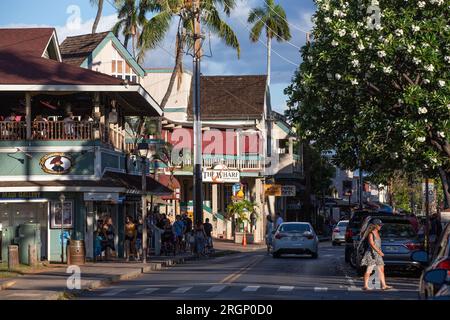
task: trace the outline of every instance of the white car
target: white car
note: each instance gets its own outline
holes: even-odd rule
[[[318,258],[318,246],[319,240],[311,224],[306,222],[284,222],[276,230],[273,238],[272,251],[273,258],[278,258],[282,254],[310,254],[314,258]]]
[[[343,220],[339,221],[333,230],[332,237],[332,245],[337,245],[343,243],[345,243],[345,235],[347,226],[349,222],[348,220]]]

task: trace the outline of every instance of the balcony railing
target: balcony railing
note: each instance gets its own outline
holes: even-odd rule
[[[217,164],[222,164],[226,165],[229,169],[248,170],[263,170],[263,162],[261,158],[257,155],[203,155],[202,164],[203,168],[211,168]],[[193,165],[193,157],[183,159],[182,166],[187,166],[189,167]]]
[[[31,126],[31,140],[90,140],[94,138],[94,122],[80,122],[72,121],[74,122],[54,121],[34,121]],[[1,121],[0,124],[0,140],[26,140],[27,130],[26,122],[22,121],[21,122]]]

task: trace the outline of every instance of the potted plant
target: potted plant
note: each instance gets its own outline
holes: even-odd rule
[[[234,238],[236,243],[241,243],[244,236],[247,238],[247,243],[254,243],[253,234],[246,234],[245,225],[246,222],[250,222],[249,218],[250,214],[254,211],[255,205],[254,203],[248,200],[242,199],[244,200],[235,201],[231,203],[227,206],[227,219],[236,219],[236,225]]]

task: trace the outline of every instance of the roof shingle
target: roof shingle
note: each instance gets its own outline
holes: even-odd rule
[[[266,90],[266,84],[267,76],[263,75],[240,75],[238,76],[202,76],[200,81],[201,91],[201,119],[217,120],[222,119],[232,120],[239,119],[255,119],[260,118],[264,112],[264,106]],[[192,119],[193,90],[191,85],[191,91],[188,109],[188,118]]]
[[[60,46],[61,55],[64,63],[71,64],[71,65],[80,66],[83,62],[95,49],[103,40],[109,33],[110,31],[106,32],[92,34],[88,34],[70,37],[67,37]]]
[[[28,54],[37,57],[41,57],[43,54],[55,30],[52,28],[20,28],[16,29],[2,28],[0,30],[1,35],[0,38],[0,51],[4,50],[15,51],[25,54]]]

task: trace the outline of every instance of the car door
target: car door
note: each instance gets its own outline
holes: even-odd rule
[[[440,263],[445,260],[450,258],[450,225],[447,227],[439,240],[437,247],[435,248],[434,255],[432,260],[432,264],[428,270],[430,270],[438,268]],[[437,286],[430,283],[425,283],[426,292],[429,297],[433,297],[440,288],[440,286]]]

